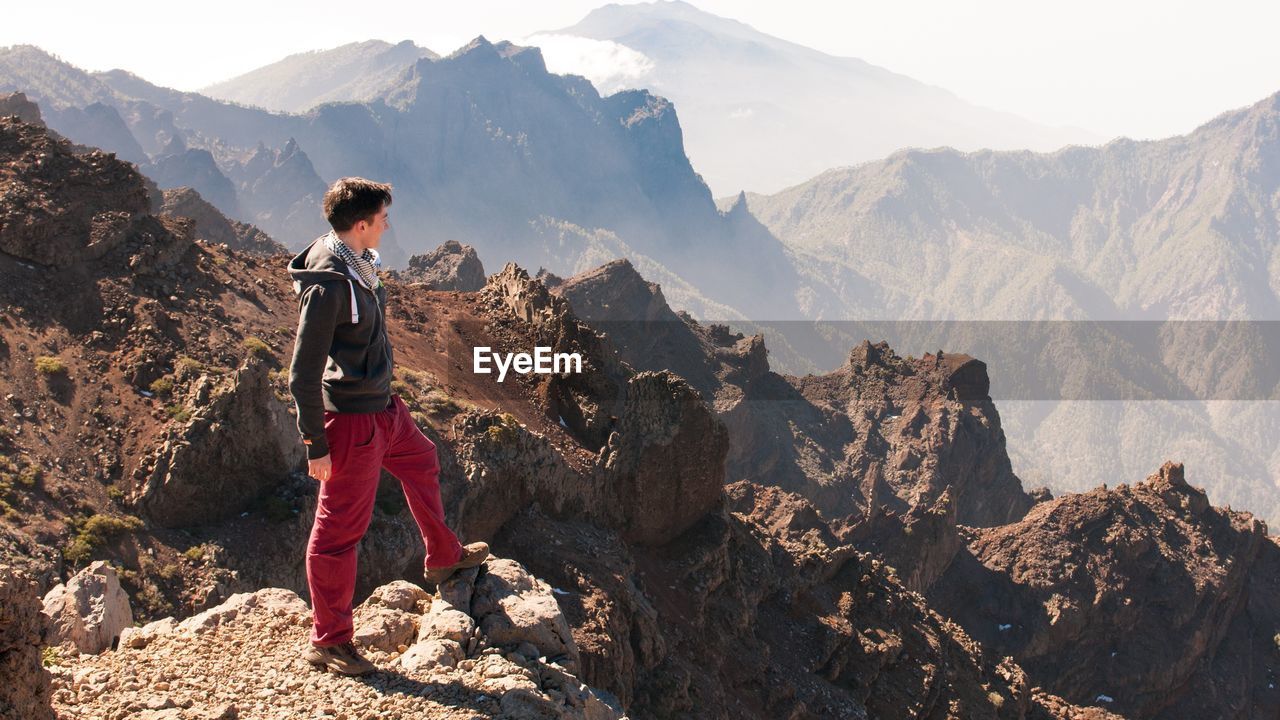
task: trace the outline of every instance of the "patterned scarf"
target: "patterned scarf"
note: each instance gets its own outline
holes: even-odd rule
[[[379,286],[381,281],[378,277],[378,269],[381,263],[379,255],[371,249],[366,248],[358,257],[355,252],[331,231],[326,238],[326,242],[330,250],[336,254],[349,266],[355,270],[360,278],[368,288],[375,289]]]

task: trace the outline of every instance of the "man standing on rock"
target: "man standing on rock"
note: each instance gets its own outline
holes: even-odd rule
[[[435,445],[420,432],[403,401],[390,392],[394,359],[384,320],[386,291],[378,276],[379,261],[376,249],[389,224],[390,186],[360,178],[342,178],[324,194],[323,209],[332,229],[291,260],[289,270],[299,297],[300,316],[290,374],[290,390],[297,407],[298,427],[307,450],[309,474],[321,482],[317,508],[306,554],[306,568],[313,609],[313,633],[304,658],[315,667],[359,676],[376,670],[353,646],[352,604],[356,575],[356,549],[370,522],[380,471],[385,468],[400,480],[411,511],[421,531],[426,549],[425,580],[439,584],[456,570],[480,565],[489,554],[486,543],[462,545],[446,525],[438,481],[439,467]]]

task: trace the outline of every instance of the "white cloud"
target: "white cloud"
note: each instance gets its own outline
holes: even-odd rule
[[[624,89],[656,86],[654,75],[655,65],[651,59],[636,50],[612,41],[602,41],[574,36],[546,33],[541,33],[519,40],[518,44],[536,46],[540,48],[549,71],[558,74],[574,74],[586,77],[603,96]]]

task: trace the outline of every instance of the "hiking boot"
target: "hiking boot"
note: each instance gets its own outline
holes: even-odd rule
[[[322,671],[331,670],[343,675],[362,676],[376,672],[377,668],[370,662],[359,654],[352,643],[350,641],[338,645],[326,646],[319,646],[311,645],[304,653],[304,659],[314,667]]]
[[[464,545],[462,558],[453,565],[439,568],[427,568],[423,576],[427,582],[439,585],[459,570],[476,567],[485,561],[489,554],[489,546],[483,542],[477,542]]]

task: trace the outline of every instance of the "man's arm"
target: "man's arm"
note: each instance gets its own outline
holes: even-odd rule
[[[329,450],[325,436],[322,380],[336,325],[341,295],[319,283],[306,287],[300,298],[299,321],[290,371],[289,388],[297,407],[297,426],[307,448],[308,459],[313,460],[328,456]]]

